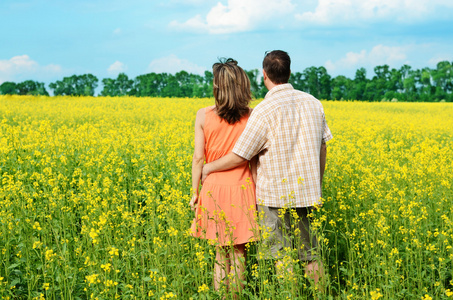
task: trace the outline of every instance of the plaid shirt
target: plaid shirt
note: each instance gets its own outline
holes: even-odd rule
[[[321,144],[331,139],[332,135],[327,125],[321,102],[309,94],[294,89],[291,84],[281,84],[270,90],[263,101],[255,107],[251,115],[244,131],[235,145],[233,152],[238,155],[248,160],[259,153],[258,172],[256,195],[258,204],[273,207],[281,207],[285,206],[298,207],[308,207],[318,203],[321,197],[320,170],[320,154]]]

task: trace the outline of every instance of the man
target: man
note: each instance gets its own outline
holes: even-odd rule
[[[259,155],[256,188],[256,196],[262,227],[271,228],[271,232],[262,242],[270,247],[270,254],[277,262],[277,267],[281,265],[285,250],[298,244],[299,260],[307,262],[305,272],[317,283],[323,271],[322,263],[317,259],[315,250],[317,243],[316,235],[309,230],[309,221],[307,216],[312,206],[320,204],[322,180],[325,168],[327,151],[326,142],[331,139],[332,135],[326,123],[322,103],[311,95],[294,89],[288,82],[290,75],[290,57],[285,51],[276,50],[266,54],[263,63],[263,72],[264,84],[269,91],[262,102],[254,109],[244,130],[231,153],[203,167],[203,178],[214,172],[230,169]],[[296,217],[298,224],[291,226],[291,214],[286,208],[296,209],[298,217]]]

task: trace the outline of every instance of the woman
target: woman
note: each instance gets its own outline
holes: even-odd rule
[[[193,195],[190,204],[196,211],[192,227],[193,236],[210,240],[212,244],[216,245],[216,262],[214,270],[214,286],[217,291],[223,282],[227,287],[232,286],[239,294],[242,286],[245,263],[245,244],[253,240],[258,230],[255,224],[255,211],[256,207],[255,190],[251,168],[256,169],[256,161],[247,162],[233,169],[209,175],[203,184],[202,189],[198,192],[204,160],[208,163],[217,159],[231,152],[237,140],[244,129],[251,111],[249,107],[251,99],[250,82],[244,70],[238,66],[236,60],[229,59],[213,64],[213,90],[215,101],[215,106],[200,109],[197,113],[195,124],[195,144],[192,167],[192,181]],[[234,278],[230,283],[227,278]]]

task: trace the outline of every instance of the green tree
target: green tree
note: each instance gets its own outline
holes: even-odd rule
[[[303,74],[299,72],[294,72],[296,73],[291,73],[289,81],[295,89],[302,91],[307,91],[306,83],[304,79],[305,79]]]
[[[160,96],[165,97],[175,97],[179,94],[180,94],[179,88],[179,84],[177,80],[174,75],[164,73],[165,75],[165,79],[167,79],[163,82],[165,83],[162,89],[162,92]]]
[[[319,99],[329,99],[331,94],[331,85],[330,87],[331,76],[327,72],[326,67],[309,67],[304,70],[302,74],[305,82],[305,91],[311,94],[315,97]]]
[[[114,79],[106,78],[102,80],[103,86],[103,90],[101,91],[101,95],[104,96],[121,96],[130,95],[132,88],[133,90],[133,85],[134,81],[129,79],[127,75],[124,73],[119,73],[116,79]]]
[[[174,77],[177,83],[177,87],[173,90],[173,94],[170,96],[177,97],[192,97],[193,95],[193,90],[194,86],[199,84],[199,80],[196,76],[185,71],[180,71],[175,74]]]
[[[203,81],[203,97],[213,97],[213,73],[209,71],[205,71]]]
[[[162,96],[162,92],[164,88],[167,83],[168,74],[164,73],[149,73],[143,75],[137,76],[134,80],[133,86],[131,90],[130,94],[141,97],[148,96],[155,97]]]
[[[397,69],[392,68],[389,73],[390,73],[388,78],[387,79],[386,85],[385,89],[386,91],[384,95],[385,98],[391,100],[397,98],[395,99],[402,100],[403,98],[402,93],[404,88],[403,81],[403,77],[401,71]]]
[[[437,100],[450,100],[453,87],[453,68],[452,64],[448,61],[442,61],[437,64],[436,69],[432,71],[432,78],[434,83],[435,89],[435,96]]]
[[[348,98],[354,100],[366,100],[365,93],[366,88],[368,81],[367,77],[366,76],[366,69],[362,67],[357,70],[356,71],[354,79],[350,84],[348,88]]]
[[[97,88],[98,84],[98,80],[94,75],[90,74],[86,74],[78,76],[77,81],[78,84],[76,86],[77,93],[78,95],[87,96],[94,96],[95,90]]]
[[[260,80],[259,75],[260,73],[258,69],[252,69],[254,70],[245,71],[250,81],[251,89],[252,96],[255,98],[260,98],[261,94]]]
[[[191,80],[193,87],[192,92],[192,96],[195,97],[201,98],[206,97],[213,97],[212,87],[213,83],[213,76],[212,72],[208,71],[205,71],[203,76],[198,75],[194,75]]]
[[[129,79],[127,75],[124,73],[119,73],[118,75],[115,83],[118,88],[118,96],[122,96],[129,95],[133,85],[133,80]]]
[[[332,89],[331,96],[332,99],[339,100],[349,99],[348,90],[351,86],[351,80],[343,75],[340,75],[336,77],[330,82],[332,83],[331,88]]]
[[[417,70],[413,70],[409,73],[409,77],[405,79],[404,83],[404,87],[409,101],[413,102],[418,101],[422,101],[420,92],[421,90],[421,70],[415,69]]]
[[[384,65],[380,66],[376,66],[374,69],[376,75],[372,78],[372,84],[369,85],[369,92],[370,98],[374,101],[378,101],[382,100],[385,96],[385,95],[389,90],[389,83],[391,74],[388,65]],[[373,89],[370,88],[373,87]]]
[[[118,91],[117,87],[115,83],[115,79],[108,78],[104,78],[103,80],[102,78],[103,89],[100,94],[102,96],[116,96],[118,95]]]
[[[74,75],[70,77],[64,77],[63,80],[59,81],[49,84],[49,88],[53,89],[54,95],[59,95],[82,96],[94,96],[95,90],[98,85],[98,79],[94,75],[90,74],[86,74],[82,75]]]
[[[376,80],[370,80],[366,82],[363,98],[363,99],[369,101],[376,101],[381,99],[380,91],[378,89],[377,85]]]
[[[17,87],[16,83],[12,82],[3,82],[0,86],[0,95],[13,95],[18,94]]]
[[[427,67],[420,70],[420,75],[419,80],[420,86],[421,86],[419,91],[420,99],[423,101],[430,102],[434,101],[435,88],[436,87],[432,85],[432,70]]]
[[[48,96],[49,95],[45,88],[45,84],[40,82],[38,82],[31,80],[27,80],[25,81],[20,83],[16,85],[16,89],[17,89],[19,95],[44,95]]]
[[[73,95],[75,94],[75,90],[73,87],[72,81],[71,77],[64,77],[61,81],[57,81],[49,84],[49,88],[53,90],[54,95]]]
[[[399,69],[400,77],[401,75],[400,79],[399,88],[400,88],[399,95],[399,100],[405,101],[409,101],[409,93],[406,87],[410,86],[406,83],[409,83],[408,79],[409,79],[413,71],[412,72],[411,66],[410,66],[406,64]]]

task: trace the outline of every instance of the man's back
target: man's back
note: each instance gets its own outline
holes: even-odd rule
[[[318,202],[321,196],[320,175],[320,146],[332,137],[326,123],[322,106],[319,100],[308,94],[300,91],[294,90],[290,84],[281,84],[271,89],[264,100],[255,108],[244,132],[234,148],[233,152],[248,159],[253,157],[256,153],[260,153],[258,169],[257,192],[258,204],[274,207],[282,207],[286,205],[293,207],[303,207],[312,206]]]

